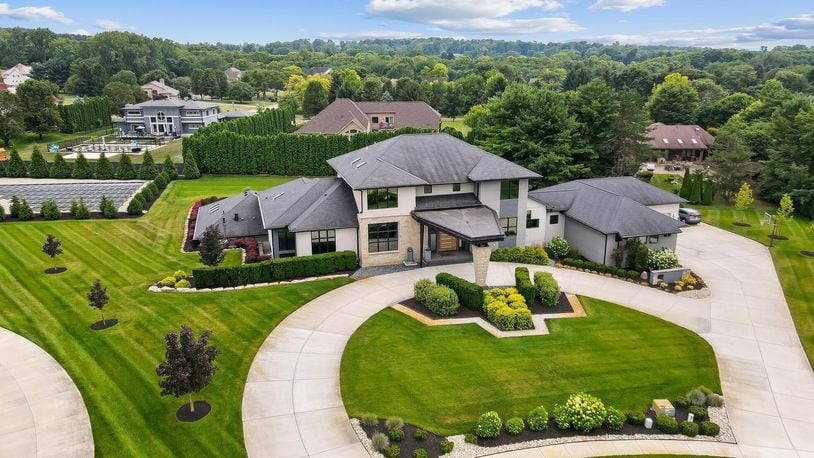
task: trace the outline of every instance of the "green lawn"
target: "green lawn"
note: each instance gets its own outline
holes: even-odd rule
[[[451,127],[457,129],[465,135],[467,135],[471,129],[471,128],[464,123],[463,120],[454,120],[454,121],[449,118],[444,118],[442,121],[442,127]]]
[[[778,275],[796,327],[810,363],[814,366],[814,284],[811,280],[814,276],[814,258],[799,254],[803,250],[814,251],[814,235],[811,231],[812,221],[806,218],[796,216],[784,226],[779,228],[780,234],[788,236],[790,240],[782,241],[776,240],[771,252]],[[759,225],[765,212],[773,213],[777,206],[761,201],[756,201],[750,210],[743,212],[735,210],[733,206],[717,198],[714,205],[691,205],[700,211],[704,222],[752,239],[769,246],[771,227]],[[654,175],[652,183],[669,191],[677,187],[668,183],[669,175]],[[750,223],[752,227],[740,227],[732,223],[744,221]]]
[[[11,141],[20,153],[22,158],[26,160],[30,158],[30,155],[33,150],[34,145],[38,145],[42,153],[47,153],[50,144],[81,137],[94,136],[100,136],[110,132],[110,128],[103,128],[95,130],[82,132],[71,134],[67,134],[59,132],[49,132],[44,134],[41,141],[36,133],[28,132],[19,137],[15,138]],[[9,152],[12,147],[6,147]],[[46,157],[51,156],[46,154]]]
[[[189,270],[197,264],[197,255],[179,253],[186,211],[196,198],[213,195],[228,196],[249,186],[259,190],[288,181],[286,177],[209,177],[198,180],[173,182],[148,214],[140,219],[7,223],[0,226],[0,324],[40,344],[64,366],[79,388],[90,414],[97,456],[245,456],[241,417],[242,392],[250,364],[262,341],[285,316],[309,300],[348,281],[344,279],[221,293],[180,294],[147,292],[148,285],[178,269]],[[163,334],[185,324],[197,331],[213,329],[213,342],[223,350],[217,362],[220,368],[211,385],[195,397],[212,403],[212,413],[199,423],[184,424],[173,419],[176,410],[185,400],[160,396],[155,368],[164,355]],[[106,331],[91,331],[88,326],[100,318],[87,304],[86,294],[92,282],[99,277],[111,296],[105,316],[119,318],[120,324]],[[65,254],[57,258],[69,271],[58,275],[43,274],[51,260],[39,251],[47,233],[52,233],[62,240]],[[228,263],[238,262],[236,252],[230,253]]]
[[[543,403],[550,413],[556,403],[564,402],[570,393],[584,391],[599,396],[608,404],[624,409],[643,408],[654,398],[675,398],[701,383],[720,393],[718,370],[712,349],[702,338],[690,331],[657,318],[621,306],[590,298],[580,297],[589,317],[548,321],[551,335],[497,339],[476,325],[428,327],[393,309],[386,309],[368,320],[352,337],[344,353],[341,365],[341,390],[345,406],[351,417],[373,412],[381,417],[396,415],[408,422],[445,435],[469,432],[480,413],[495,409],[504,419],[514,416],[525,416],[531,408]]]

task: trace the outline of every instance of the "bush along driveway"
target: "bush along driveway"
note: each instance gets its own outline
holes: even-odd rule
[[[698,333],[714,347],[727,409],[741,455],[794,456],[803,452],[814,452],[814,417],[814,376],[805,358],[767,249],[759,244],[722,230],[703,225],[688,229],[680,236],[678,251],[683,263],[699,273],[711,288],[710,298],[691,299],[583,272],[528,265],[530,271],[552,270],[563,290],[621,304],[679,324]],[[331,291],[293,312],[269,335],[251,365],[243,399],[244,435],[249,456],[367,456],[352,427],[342,403],[339,379],[340,358],[350,337],[366,320],[389,305],[413,297],[412,282],[438,274],[440,268],[428,268],[366,279]],[[514,278],[514,264],[491,263],[488,285],[511,284]],[[471,264],[445,266],[446,271],[471,279]]]

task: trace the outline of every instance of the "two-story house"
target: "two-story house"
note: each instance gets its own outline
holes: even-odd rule
[[[361,132],[372,132],[382,130],[393,130],[408,127],[440,131],[441,114],[423,101],[365,102],[355,102],[349,99],[338,98],[297,131],[301,134],[338,134],[351,135]]]
[[[18,86],[27,80],[30,79],[32,71],[32,67],[21,64],[16,64],[16,65],[6,70],[2,71],[2,81],[9,92],[15,93]]]
[[[167,85],[162,77],[161,79],[148,82],[141,86],[141,89],[146,93],[148,97],[154,100],[165,99],[178,99],[180,96],[180,91]]]
[[[158,100],[151,100],[136,104],[129,104],[123,107],[121,115],[116,121],[120,137],[141,137],[164,136],[178,137],[192,134],[200,128],[219,120],[219,106],[215,103],[189,100],[169,99],[162,99]]]

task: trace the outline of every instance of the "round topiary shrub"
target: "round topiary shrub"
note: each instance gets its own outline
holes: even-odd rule
[[[180,270],[174,272],[173,277],[177,280],[186,279],[188,276],[184,271]]]
[[[699,421],[704,421],[708,419],[708,414],[707,409],[701,406],[691,406],[689,409],[689,413],[692,413],[694,417],[694,420]]]
[[[656,425],[657,429],[667,434],[674,434],[678,432],[678,425],[676,419],[672,417],[665,415],[659,415],[656,420]]]
[[[182,280],[177,281],[175,285],[176,288],[191,288],[191,284],[188,280],[184,279],[180,279]]]
[[[718,394],[714,393],[712,393],[707,395],[707,404],[710,406],[715,407],[719,407],[723,406],[724,402],[724,400],[722,396]]]
[[[644,424],[645,420],[645,414],[641,411],[629,411],[626,413],[627,421],[628,423],[635,426],[640,426]]]
[[[471,433],[466,433],[464,437],[465,442],[471,444],[477,444],[477,437],[475,434]]]
[[[616,431],[621,430],[625,422],[626,417],[624,413],[620,410],[616,408],[612,407],[608,407],[604,424],[608,429]]]
[[[161,286],[168,287],[175,287],[176,283],[175,277],[169,276],[167,277],[166,277],[160,281]]]
[[[689,392],[686,396],[691,405],[698,406],[705,406],[706,404],[707,395],[697,387]]]
[[[701,435],[714,437],[720,433],[720,427],[716,423],[709,421],[703,421],[700,425],[699,431]]]
[[[386,450],[384,454],[387,458],[399,458],[401,453],[400,447],[398,445],[392,444],[386,449]]]
[[[549,416],[547,410],[541,405],[531,410],[528,415],[527,422],[529,429],[533,431],[542,431],[547,429]]]
[[[691,405],[689,401],[686,396],[681,396],[672,401],[672,403],[675,407],[682,408],[687,408]]]
[[[688,437],[694,437],[698,435],[699,431],[699,427],[697,423],[689,421],[683,421],[681,424],[681,433]]]
[[[380,452],[386,450],[389,445],[389,438],[385,434],[381,433],[375,433],[371,438],[371,442],[374,449]]]
[[[390,440],[395,442],[399,442],[403,441],[405,437],[405,433],[403,429],[401,428],[392,428],[388,430],[388,435]]]
[[[507,420],[505,424],[506,430],[508,434],[513,435],[517,435],[521,433],[525,427],[525,424],[522,418],[514,417]]]
[[[447,454],[452,452],[454,448],[454,443],[450,441],[446,440],[443,440],[439,445],[442,454]]]
[[[394,416],[393,416],[386,418],[385,425],[388,430],[396,428],[400,429],[404,427],[404,422],[402,418],[400,417]]]
[[[427,450],[423,448],[418,448],[413,451],[412,458],[427,458],[428,456]]]
[[[604,423],[607,413],[606,409],[602,401],[598,397],[583,393],[577,393],[570,396],[565,404],[556,407],[554,414],[555,421],[560,429],[567,429],[571,428],[583,432],[588,432],[599,427]]]
[[[489,412],[482,414],[477,421],[473,431],[475,435],[481,438],[495,438],[499,436],[502,425],[502,421],[497,412],[493,411],[489,411]]]
[[[422,429],[416,429],[413,435],[413,439],[417,441],[425,441],[428,437],[428,432]]]

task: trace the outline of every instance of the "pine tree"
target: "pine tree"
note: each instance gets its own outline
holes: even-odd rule
[[[12,195],[10,205],[10,209],[9,214],[10,216],[15,218],[19,217],[19,214],[21,206],[21,202],[19,198],[15,195]]]
[[[49,167],[48,163],[43,156],[40,150],[37,146],[33,147],[28,173],[29,177],[34,178],[49,178]]]
[[[63,156],[57,154],[54,159],[52,166],[49,172],[51,178],[71,178],[71,168]]]
[[[104,218],[111,219],[116,218],[117,210],[112,200],[103,194],[101,198],[99,206],[99,210]]]
[[[171,156],[167,155],[165,158],[162,165],[162,173],[164,173],[172,180],[177,178],[177,173],[174,162]]]
[[[158,172],[151,153],[147,150],[144,154],[142,159],[142,163],[139,172],[139,178],[143,180],[153,180],[157,176]]]
[[[78,219],[89,219],[91,215],[90,210],[85,203],[83,198],[80,197],[80,199],[76,205],[75,212],[72,208],[73,215]]]
[[[61,213],[55,201],[51,199],[43,201],[40,213],[44,220],[57,220],[61,218]]]
[[[690,172],[689,168],[685,168],[685,171],[683,179],[681,188],[680,189],[679,196],[685,199],[689,200],[692,188],[692,176]]]
[[[96,279],[87,295],[89,306],[99,311],[102,318],[102,322],[103,326],[106,325],[106,320],[103,313],[103,308],[109,301],[109,297],[106,292],[106,288],[103,288],[99,279]]]
[[[21,221],[28,221],[34,219],[34,211],[24,198],[19,205],[18,218]]]
[[[116,178],[120,180],[131,180],[136,178],[136,174],[130,157],[126,154],[122,154],[119,163],[118,168],[116,172]]]
[[[103,151],[96,163],[95,172],[95,178],[97,179],[104,180],[113,179],[115,175],[111,164],[109,160],[106,156]]]
[[[89,162],[81,152],[74,163],[72,174],[72,177],[76,179],[88,179],[93,177],[93,172]]]
[[[702,199],[704,205],[712,205],[714,201],[714,198],[716,190],[714,183],[710,180],[704,180],[702,194],[703,194]]]
[[[129,203],[126,210],[128,215],[141,215],[143,211],[144,204],[142,200],[134,197]]]
[[[12,178],[19,178],[26,177],[27,173],[25,165],[15,147],[11,152],[8,161],[6,172],[6,176]]]
[[[178,397],[188,394],[190,411],[194,412],[194,403],[191,394],[201,391],[210,383],[218,367],[213,362],[221,351],[216,347],[208,344],[212,334],[210,330],[203,332],[200,338],[196,339],[194,333],[189,327],[182,325],[179,333],[171,332],[164,337],[167,345],[166,360],[157,367],[156,374],[163,379],[159,382],[162,396],[171,395]]]
[[[221,239],[222,237],[220,232],[217,226],[213,225],[206,228],[201,238],[199,249],[200,262],[207,266],[216,266],[223,261],[225,255],[224,250],[224,245]]]
[[[183,174],[185,179],[195,179],[200,178],[201,175],[196,162],[194,154],[192,152],[184,154],[184,161]]]
[[[700,173],[695,173],[692,182],[692,186],[690,196],[688,200],[693,204],[698,204],[702,202],[703,175]]]

